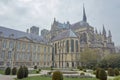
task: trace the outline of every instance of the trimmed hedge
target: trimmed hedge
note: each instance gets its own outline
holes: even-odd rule
[[[9,67],[8,66],[5,70],[5,75],[10,75],[11,73],[11,68]]]
[[[18,71],[17,73],[17,77],[18,79],[22,79],[24,76],[23,67],[21,66]]]
[[[16,75],[17,73],[17,68],[15,66],[12,70],[12,75]]]
[[[112,68],[108,68],[108,75],[110,76],[114,76],[114,70]]]
[[[37,69],[37,65],[36,66],[35,64],[34,69]]]
[[[116,67],[114,70],[115,77],[116,76],[120,75],[119,71]]]
[[[63,75],[60,71],[57,71],[53,72],[52,80],[63,80]]]
[[[28,69],[25,65],[24,67],[21,66],[18,71],[17,76],[18,79],[20,79],[28,77]]]
[[[107,80],[107,74],[104,69],[101,69],[99,72],[99,79],[102,80]]]
[[[97,68],[96,73],[95,71],[96,77],[98,80],[99,78],[99,72],[101,69],[102,68]]]

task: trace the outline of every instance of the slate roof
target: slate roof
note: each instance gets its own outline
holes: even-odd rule
[[[81,21],[80,21],[76,23],[71,25],[71,29],[74,30],[85,27],[90,27],[90,26],[87,22]]]
[[[70,28],[69,30],[65,30],[67,31],[62,32],[56,36],[56,37],[51,40],[54,41],[66,38],[77,38],[77,36]]]
[[[7,28],[0,26],[0,34],[1,32],[3,36],[7,38],[9,38],[11,34],[12,35],[13,35],[14,40],[15,39],[19,39],[25,37],[29,39],[34,42],[39,42],[46,43],[46,40],[41,36],[36,35],[31,33],[28,33],[16,30],[8,28]]]
[[[52,24],[56,24],[56,26],[60,29],[64,29],[64,28],[68,29],[69,28],[69,24],[65,23],[61,23],[57,21],[54,23]]]

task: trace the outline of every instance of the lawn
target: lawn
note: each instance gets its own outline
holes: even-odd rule
[[[33,76],[35,77],[31,77],[20,79],[14,79],[17,80],[52,80],[52,78],[50,77],[38,76]],[[64,80],[97,80],[99,79],[93,78],[64,78]]]
[[[4,70],[1,70],[0,68],[0,74],[4,74]]]

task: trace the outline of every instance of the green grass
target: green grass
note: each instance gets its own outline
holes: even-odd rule
[[[113,79],[115,80],[120,80],[120,76],[118,76]]]
[[[31,70],[30,69],[29,74],[36,74],[37,69],[35,70]]]
[[[35,77],[31,77],[20,79],[14,79],[17,80],[52,80],[52,78],[50,77],[38,76],[33,76]],[[64,78],[64,80],[97,80],[99,79],[93,78]]]
[[[1,70],[0,68],[0,74],[4,74],[4,70]]]

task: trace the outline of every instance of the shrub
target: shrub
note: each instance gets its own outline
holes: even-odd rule
[[[24,74],[23,67],[21,66],[18,71],[17,73],[17,77],[18,79],[22,79],[24,76]]]
[[[38,70],[41,71],[41,69]]]
[[[86,69],[84,69],[83,72],[86,72]]]
[[[102,80],[107,80],[107,74],[104,69],[101,69],[99,72],[99,79]]]
[[[50,75],[53,73],[51,72],[46,73],[49,75]]]
[[[8,66],[5,70],[5,75],[10,75],[11,71],[11,68],[9,67]]]
[[[77,69],[82,70],[84,69],[80,66],[78,66]]]
[[[96,75],[96,71],[92,71],[94,72],[92,73]]]
[[[37,69],[37,65],[36,66],[35,64],[34,69]]]
[[[82,72],[81,74],[80,72],[80,76],[84,76],[86,74]]]
[[[114,76],[114,70],[112,68],[108,68],[108,75],[110,76]]]
[[[28,69],[25,65],[23,68],[24,76],[25,78],[28,77]]]
[[[63,75],[60,71],[57,71],[53,72],[52,80],[63,80]]]
[[[39,73],[39,70],[37,70],[36,73]]]
[[[101,69],[102,68],[97,68],[96,73],[96,78],[100,79],[99,78],[99,72]]]
[[[16,75],[17,71],[17,68],[15,66],[12,70],[12,75]]]
[[[114,72],[115,76],[118,76],[120,74],[118,69],[116,68],[115,67]]]

